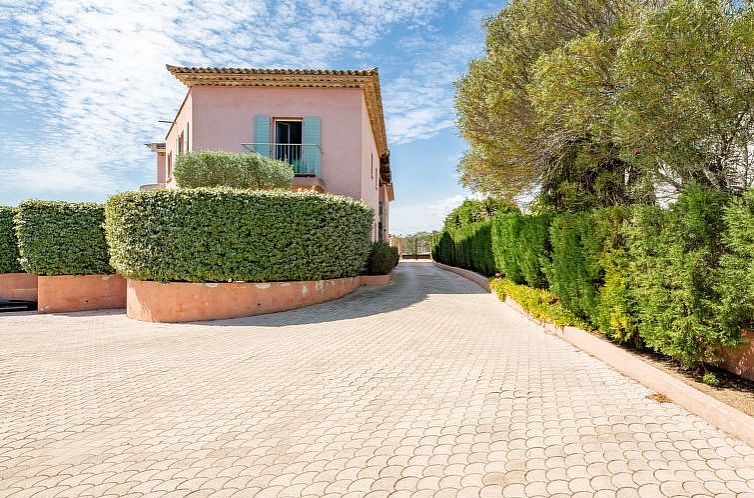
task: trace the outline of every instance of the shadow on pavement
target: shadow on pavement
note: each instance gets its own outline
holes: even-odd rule
[[[410,262],[402,261],[396,269],[391,284],[380,287],[362,287],[344,298],[298,309],[270,314],[235,319],[195,322],[204,325],[241,326],[239,325],[274,327],[326,322],[358,318],[389,312],[409,307],[424,300],[431,294],[489,294],[479,286],[457,275],[437,268],[430,262]]]

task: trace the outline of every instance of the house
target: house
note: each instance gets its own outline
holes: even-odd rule
[[[261,154],[288,162],[294,170],[293,190],[308,189],[353,197],[372,207],[375,213],[373,240],[388,240],[389,204],[394,198],[378,73],[377,69],[361,70],[296,70],[178,67],[168,65],[166,69],[189,89],[169,129],[164,143],[146,144],[156,155],[157,183],[143,188],[168,188],[175,185],[172,173],[176,157],[186,151],[199,150],[218,150]]]

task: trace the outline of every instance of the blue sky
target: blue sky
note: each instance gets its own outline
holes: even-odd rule
[[[107,0],[88,2],[74,0],[0,0],[0,204],[14,204],[29,198],[102,201],[109,195],[155,181],[154,157],[142,144],[163,139],[167,126],[157,121],[172,119],[186,89],[165,70],[165,64],[208,66],[359,69],[379,67],[396,194],[392,209],[391,232],[406,233],[439,227],[446,212],[470,194],[458,186],[454,169],[465,147],[457,132],[453,107],[453,82],[465,69],[469,59],[483,54],[482,19],[503,7],[498,3],[484,1],[424,0],[345,0],[322,2],[298,0],[267,1]]]

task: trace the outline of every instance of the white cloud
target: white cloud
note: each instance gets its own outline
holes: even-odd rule
[[[165,63],[196,65],[263,67],[330,67],[345,54],[359,54],[360,61],[392,25],[400,23],[403,32],[420,31],[447,2],[440,0],[341,0],[327,3],[310,0],[192,2],[187,0],[49,0],[0,3],[0,120],[20,123],[25,116],[34,125],[0,126],[0,198],[35,195],[67,197],[99,195],[138,186],[133,181],[153,181],[153,157],[142,143],[162,136],[166,128],[156,120],[171,119],[186,89],[165,71]],[[452,125],[452,89],[447,87],[460,66],[457,62],[449,72],[443,68],[459,54],[447,49],[439,58],[419,63],[406,78],[383,83],[387,118],[391,136],[396,144],[427,137]],[[414,52],[440,46],[442,39],[413,37]]]

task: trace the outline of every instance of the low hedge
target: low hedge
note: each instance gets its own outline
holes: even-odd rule
[[[15,219],[15,229],[18,240],[21,265],[28,273],[47,276],[66,275],[109,274],[114,272],[108,262],[109,258],[103,229],[104,209],[102,205],[91,203],[73,203],[57,201],[27,201],[20,204]]]
[[[23,271],[19,261],[19,257],[18,244],[13,225],[13,220],[16,210],[14,207],[0,206],[0,273],[17,273]]]
[[[245,281],[262,282],[332,279],[360,275],[369,252],[373,213],[366,205],[353,199],[326,194],[234,190],[225,188],[126,192],[111,197],[106,203],[106,234],[111,253],[111,263],[123,276],[137,280],[207,282]]]
[[[372,244],[370,252],[367,260],[365,269],[363,273],[367,275],[387,275],[397,266],[400,256],[397,247],[393,247],[383,241],[379,241]]]
[[[287,163],[269,158],[255,153],[238,153],[200,150],[181,154],[177,157],[174,172],[177,185],[182,188],[215,187],[222,186],[246,189],[267,189],[278,188],[289,189],[292,183],[293,173],[292,167]]]

